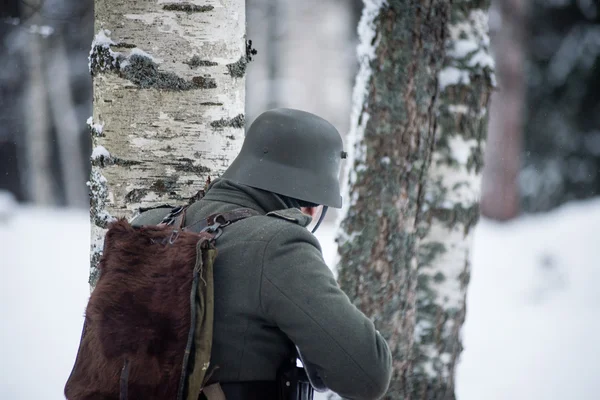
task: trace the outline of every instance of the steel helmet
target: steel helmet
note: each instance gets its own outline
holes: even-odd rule
[[[325,120],[311,113],[292,109],[280,108],[267,111],[257,117],[248,130],[241,151],[221,177],[245,185],[316,204],[340,208],[342,203],[338,178],[341,158],[345,158],[341,136],[334,126]]]

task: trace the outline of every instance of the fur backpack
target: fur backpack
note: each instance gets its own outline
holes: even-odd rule
[[[219,398],[220,387],[204,386],[210,376],[209,370],[213,328],[213,265],[217,252],[215,241],[220,236],[223,227],[257,213],[246,208],[215,215],[184,228],[185,206],[172,210],[162,223],[156,226],[132,227],[124,218],[109,225],[99,266],[100,277],[87,305],[81,341],[73,369],[64,389],[67,400],[128,400],[151,399],[197,400],[202,392],[210,400]]]

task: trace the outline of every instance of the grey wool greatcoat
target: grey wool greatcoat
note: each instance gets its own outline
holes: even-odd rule
[[[306,228],[312,218],[291,207],[279,195],[220,179],[213,182],[204,198],[188,207],[185,225],[191,224],[212,214],[244,207],[258,211],[261,215],[250,217],[226,227],[217,242],[218,254],[214,267],[215,308],[214,313],[214,337],[210,365],[219,367],[210,380],[219,382],[275,381],[277,370],[292,353],[296,344],[307,361],[315,365],[319,375],[329,388],[347,399],[375,399],[383,396],[388,387],[391,375],[391,354],[386,342],[376,330],[372,322],[355,307],[338,285],[332,273],[324,262],[319,242]],[[159,223],[169,209],[156,209],[145,212],[134,220],[134,225],[149,225]]]

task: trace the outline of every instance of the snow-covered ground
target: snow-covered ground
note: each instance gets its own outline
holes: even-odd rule
[[[0,399],[21,400],[45,399],[50,400],[64,399],[62,393],[64,384],[71,370],[80,337],[85,307],[89,293],[87,282],[89,270],[89,234],[88,213],[81,211],[61,211],[21,207],[7,212],[0,211],[0,262],[2,274],[0,287]]]
[[[457,396],[459,400],[562,400],[566,399],[589,400],[600,399],[600,201],[596,200],[569,204],[547,214],[528,217],[503,225],[482,221],[478,226],[474,241],[473,266],[467,298],[467,317],[463,329],[464,349],[457,372]]]
[[[468,294],[468,313],[463,332],[465,349],[457,373],[457,393],[459,400],[597,399],[600,392],[600,344],[596,336],[600,330],[600,239],[600,200],[568,205],[549,214],[525,218],[503,226],[483,220],[476,231],[472,278]],[[75,357],[88,293],[89,216],[83,211],[54,210],[12,206],[5,200],[0,211],[0,232],[2,277],[0,284],[0,399],[22,400],[37,399],[54,400],[63,399],[62,391]],[[335,257],[333,225],[324,225],[318,232],[327,262],[332,263]]]

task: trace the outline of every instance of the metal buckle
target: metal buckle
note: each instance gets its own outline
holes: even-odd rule
[[[178,237],[180,232],[178,231],[180,230],[174,230],[171,235],[168,241],[168,242],[170,245],[174,244],[175,241]]]

